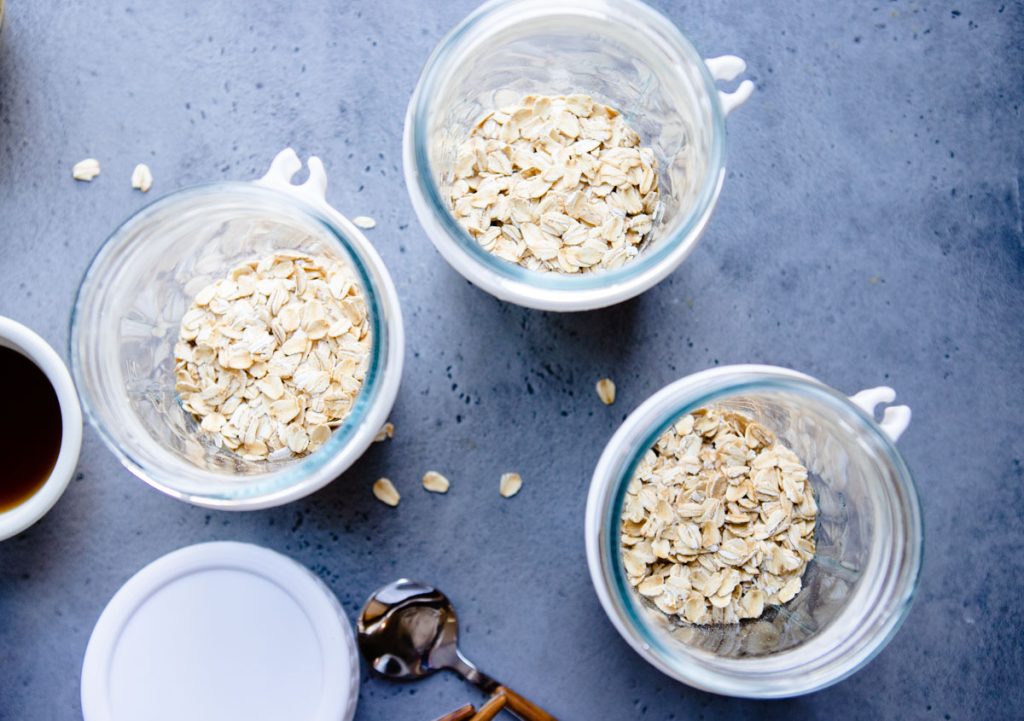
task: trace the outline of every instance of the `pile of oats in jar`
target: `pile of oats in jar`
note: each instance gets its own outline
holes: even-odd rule
[[[486,251],[532,270],[572,274],[619,267],[636,256],[651,233],[659,202],[657,166],[652,148],[642,147],[639,134],[628,126],[619,112],[584,95],[556,96],[528,96],[517,105],[489,113],[476,126],[458,150],[449,197],[457,219]]]
[[[815,552],[814,532],[817,508],[804,466],[792,451],[780,443],[768,429],[737,413],[709,407],[682,417],[660,437],[642,460],[628,488],[622,514],[621,535],[623,563],[631,586],[665,614],[696,625],[729,624],[760,617],[767,606],[787,603],[800,592],[802,575]]]
[[[179,340],[175,346],[176,389],[186,410],[196,418],[202,431],[219,447],[225,447],[252,461],[291,454],[302,455],[317,450],[349,413],[363,384],[372,345],[366,301],[351,268],[341,261],[282,250],[263,259],[238,265],[225,277],[199,290],[181,322]]]

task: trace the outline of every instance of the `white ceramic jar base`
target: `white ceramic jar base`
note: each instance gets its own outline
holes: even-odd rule
[[[245,543],[217,542],[184,547],[155,561],[134,575],[109,602],[92,632],[83,663],[81,693],[84,721],[203,721],[279,721],[286,718],[307,721],[352,721],[358,698],[359,669],[353,632],[335,596],[316,576],[295,561],[269,549]]]

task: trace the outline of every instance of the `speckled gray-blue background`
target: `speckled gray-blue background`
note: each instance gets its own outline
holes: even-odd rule
[[[0,720],[56,721],[80,719],[79,672],[89,633],[109,597],[138,569],[168,551],[199,541],[234,539],[260,543],[293,556],[325,579],[353,618],[368,591],[401,574],[433,580],[455,599],[464,621],[464,650],[484,668],[567,720],[824,719],[1020,719],[1023,714],[1024,449],[1024,234],[1022,230],[1024,7],[1020,2],[737,2],[657,2],[708,56],[733,52],[746,58],[759,91],[729,122],[729,174],[713,224],[691,258],[659,287],[617,308],[576,315],[545,314],[504,304],[468,285],[443,262],[418,228],[400,173],[400,139],[405,104],[429,50],[475,1],[76,1],[10,0],[0,40],[0,312],[32,326],[66,356],[69,312],[79,279],[108,232],[150,199],[192,183],[256,177],[283,146],[322,156],[332,181],[328,198],[343,212],[378,218],[372,238],[391,269],[406,313],[409,348],[392,443],[375,445],[345,476],[314,496],[275,510],[232,515],[189,507],[155,492],[122,469],[91,428],[86,428],[78,476],[54,511],[29,531],[0,545]],[[713,696],[679,685],[650,668],[620,640],[598,605],[585,567],[581,519],[589,475],[605,442],[627,412],[660,387],[685,374],[718,364],[751,361],[802,369],[845,391],[890,383],[915,416],[899,445],[920,486],[927,532],[924,570],[915,606],[898,636],[867,668],[831,689],[795,700],[760,704]],[[358,721],[426,721],[479,695],[447,674],[408,687],[364,677]],[[370,496],[370,482],[386,473],[405,493],[399,509],[387,509]],[[73,182],[69,167],[88,155],[102,160],[104,172],[92,185]],[[417,479],[432,467],[454,480],[447,498],[425,494]],[[149,162],[157,181],[148,198],[130,189],[128,176],[139,161]],[[525,490],[510,502],[497,496],[497,478],[508,469],[522,472]],[[603,374],[617,379],[620,400],[610,409],[599,405],[592,384]]]

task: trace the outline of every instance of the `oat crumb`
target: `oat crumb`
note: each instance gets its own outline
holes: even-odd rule
[[[150,168],[145,163],[138,163],[134,169],[131,178],[131,182],[132,188],[139,190],[145,194],[149,191],[153,182],[153,177]]]
[[[442,494],[447,493],[450,487],[450,482],[445,476],[435,471],[429,471],[424,474],[422,481],[423,487],[430,492]]]
[[[602,402],[606,405],[610,405],[614,403],[616,398],[616,387],[613,381],[608,378],[603,378],[596,383],[596,392]]]
[[[99,160],[92,158],[88,158],[78,162],[73,166],[72,173],[74,180],[85,182],[90,182],[100,174],[101,170]]]
[[[383,476],[373,484],[372,490],[375,497],[383,503],[391,507],[396,507],[399,503],[400,499],[400,495],[391,480]]]
[[[501,476],[499,489],[502,496],[506,498],[510,498],[519,492],[523,483],[521,476],[517,473],[506,473]]]

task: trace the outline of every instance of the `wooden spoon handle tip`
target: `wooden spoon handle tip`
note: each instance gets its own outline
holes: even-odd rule
[[[472,718],[476,710],[470,703],[435,720],[436,721],[465,721]]]
[[[507,697],[500,693],[496,692],[485,705],[480,708],[470,721],[489,721],[499,714],[506,705],[507,701]]]
[[[495,695],[504,695],[507,699],[507,709],[524,721],[558,721],[555,717],[505,686],[501,686],[495,691]]]

